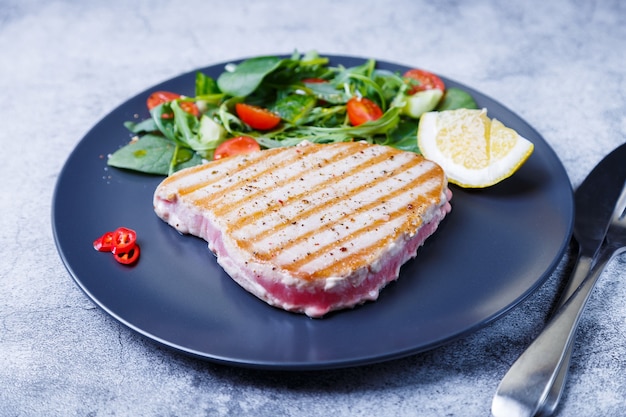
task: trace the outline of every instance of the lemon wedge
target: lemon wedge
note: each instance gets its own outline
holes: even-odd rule
[[[519,169],[533,152],[534,146],[531,142],[521,136],[514,130],[505,126],[499,120],[488,118],[486,109],[458,109],[438,112],[428,112],[423,114],[420,119],[417,136],[418,146],[424,157],[437,163],[442,167],[450,182],[465,188],[482,188],[491,186],[509,177]]]

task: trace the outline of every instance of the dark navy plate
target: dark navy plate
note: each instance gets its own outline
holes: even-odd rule
[[[478,105],[534,143],[535,152],[514,176],[491,188],[475,191],[453,187],[453,210],[419,252],[417,258],[403,265],[399,280],[386,287],[376,301],[317,320],[273,308],[243,290],[224,273],[202,239],[181,235],[158,218],[152,208],[152,193],[163,178],[108,168],[105,157],[130,140],[130,135],[123,125],[124,121],[148,117],[144,102],[153,90],[169,90],[193,96],[195,70],[157,85],[124,102],[89,131],[70,155],[58,179],[52,205],[52,224],[58,250],[73,279],[93,302],[125,326],[158,343],[192,356],[226,364],[257,368],[299,370],[348,367],[389,360],[431,349],[475,330],[500,317],[538,288],[554,269],[566,249],[572,231],[573,201],[572,188],[563,166],[551,148],[531,126],[495,100],[446,78],[447,85],[461,88],[472,94]],[[92,243],[98,236],[121,225],[136,229],[141,247],[141,259],[131,268],[116,263],[111,256],[94,251]],[[355,66],[365,61],[354,57],[330,57],[333,65]],[[224,70],[224,63],[200,69],[215,78]],[[407,70],[402,66],[379,61],[379,67],[395,71]]]

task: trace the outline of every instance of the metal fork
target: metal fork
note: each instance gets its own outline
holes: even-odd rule
[[[540,405],[535,417],[547,417],[552,415],[556,409],[562,396],[573,350],[573,343],[570,344],[563,357],[558,374],[547,395],[544,402]],[[558,308],[561,308],[572,295],[581,283],[585,273],[590,271],[591,266],[591,262],[579,268],[581,273],[574,276],[570,283],[564,290],[559,301]],[[619,215],[623,213],[626,208],[626,183],[624,188],[616,205],[612,218],[614,220],[619,221]],[[617,249],[611,256],[617,255],[622,249]]]
[[[492,412],[494,416],[531,417],[539,415],[546,416],[551,414],[557,406],[562,391],[561,387],[564,382],[566,369],[562,369],[564,365],[568,366],[572,347],[577,327],[586,303],[598,279],[609,262],[618,254],[626,250],[626,217],[624,213],[626,206],[626,186],[625,186],[616,205],[606,237],[588,277],[580,285],[558,311],[540,334],[512,366],[510,373],[516,377],[510,379],[506,377],[502,380],[492,403]]]

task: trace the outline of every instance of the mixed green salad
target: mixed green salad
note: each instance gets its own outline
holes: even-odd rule
[[[125,122],[125,126],[135,135],[132,141],[109,156],[108,165],[152,174],[169,175],[180,169],[234,154],[261,149],[295,145],[302,141],[325,143],[361,140],[419,153],[416,137],[419,118],[426,111],[477,107],[469,93],[457,88],[446,88],[441,78],[424,70],[414,69],[402,74],[377,68],[375,60],[370,59],[355,67],[331,66],[328,59],[315,52],[300,54],[296,52],[287,58],[265,56],[248,59],[238,64],[227,64],[224,72],[215,79],[201,72],[196,73],[194,97],[184,97],[174,92],[156,91],[146,101],[151,117],[145,120]]]

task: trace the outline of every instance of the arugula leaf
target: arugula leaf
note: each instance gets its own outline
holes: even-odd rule
[[[283,60],[277,57],[269,56],[248,59],[237,65],[231,73],[227,71],[223,73],[218,77],[217,84],[220,90],[227,95],[239,97],[247,96],[256,90],[267,75],[277,69],[282,64]]]
[[[348,83],[350,78],[355,76],[360,76],[368,78],[372,76],[373,70],[374,72],[376,62],[369,58],[366,62],[360,65],[348,68],[342,67],[338,67],[338,73],[333,81],[338,86]]]
[[[355,139],[362,139],[373,140],[375,135],[385,135],[396,127],[400,119],[400,115],[401,109],[397,107],[392,107],[377,120],[369,121],[357,126],[352,126],[348,125],[335,127],[305,126],[297,126],[292,129],[281,132],[274,137],[268,134],[267,136],[271,138],[290,137],[302,138],[314,142],[319,142],[324,139],[327,142],[336,142],[347,141]]]
[[[374,81],[380,86],[379,88],[382,95],[386,101],[391,103],[399,94],[405,92],[407,88],[407,86],[403,78],[397,74],[387,70],[376,69],[372,75]]]
[[[346,126],[346,104],[341,105],[339,105],[328,107],[315,107],[302,119],[301,124],[304,125],[313,125],[321,127],[331,127]]]
[[[382,89],[374,80],[369,77],[364,76],[359,74],[351,74],[350,78],[360,81],[363,85],[363,91],[359,91],[359,95],[366,97],[371,97],[373,100],[372,92],[376,93],[378,100],[373,101],[377,101],[383,111],[387,108],[386,98]]]
[[[255,139],[263,148],[274,148],[294,146],[306,140],[307,141],[313,143],[319,143],[323,144],[325,143],[348,142],[352,140],[352,139],[344,135],[329,135],[327,136],[297,137],[291,137],[281,140],[269,138],[264,136],[255,138]]]

